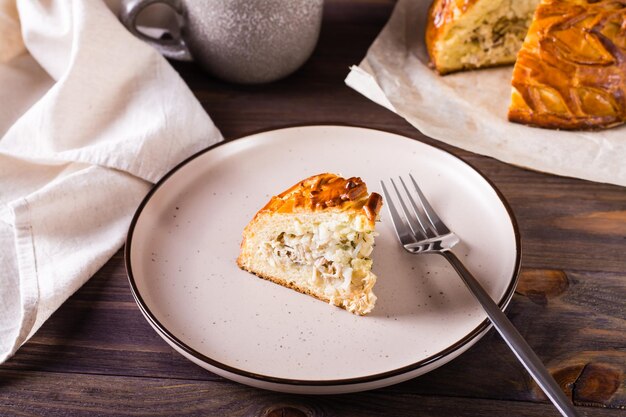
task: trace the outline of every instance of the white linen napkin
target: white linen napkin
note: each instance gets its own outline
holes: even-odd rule
[[[222,139],[221,134],[180,77],[157,52],[128,33],[102,0],[19,0],[17,20],[14,0],[0,0],[0,364],[12,355],[66,299],[96,272],[123,244],[132,215],[151,185],[185,157]]]

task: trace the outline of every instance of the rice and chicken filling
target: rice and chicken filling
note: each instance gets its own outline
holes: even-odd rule
[[[514,57],[521,47],[522,43],[530,22],[529,18],[508,17],[504,16],[497,19],[496,22],[490,25],[486,20],[483,25],[478,25],[471,33],[465,42],[467,53],[461,57],[461,63],[476,66],[480,66],[499,62],[507,57]]]
[[[357,231],[349,224],[320,223],[309,230],[295,230],[291,233],[281,233],[272,240],[264,242],[260,249],[273,267],[292,264],[310,266],[312,271],[308,284],[325,287],[328,296],[337,291],[344,292],[350,292],[353,285],[363,286],[371,268],[372,261],[369,257],[373,249],[374,239],[374,232],[369,230]]]

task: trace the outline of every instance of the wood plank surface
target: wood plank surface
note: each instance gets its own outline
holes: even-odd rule
[[[471,417],[508,415],[512,416],[541,417],[559,416],[557,411],[549,404],[534,404],[516,401],[493,401],[460,397],[429,396],[397,391],[391,388],[350,395],[316,396],[288,395],[250,388],[229,382],[142,378],[37,372],[29,373],[26,379],[23,374],[0,370],[0,415],[27,416],[65,416],[79,413],[92,416],[142,415],[163,416],[222,416],[263,417],[381,416],[444,416]],[[585,408],[585,414],[589,417],[616,417],[624,413],[620,410],[597,408]]]
[[[358,63],[387,19],[395,2],[384,0],[327,0],[320,42],[310,61],[299,71],[285,80],[265,86],[239,86],[215,81],[191,64],[173,64],[228,140],[258,131],[294,125],[332,123],[363,126],[396,132],[449,150],[481,170],[506,195],[519,224],[523,246],[522,271],[518,288],[506,313],[560,382],[564,390],[588,416],[623,416],[626,403],[626,188],[532,172],[448,146],[424,136],[399,117],[359,95],[342,83],[350,65]],[[557,414],[494,330],[454,361],[421,377],[385,389],[359,394],[317,397],[285,395],[244,387],[205,371],[177,354],[155,333],[141,315],[129,291],[121,250],[82,288],[68,300],[16,355],[0,367],[0,416],[130,415],[303,416],[502,416],[553,416]]]

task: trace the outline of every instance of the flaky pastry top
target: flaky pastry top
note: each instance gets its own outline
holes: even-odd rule
[[[513,95],[508,117],[512,121],[550,128],[571,129],[590,129],[615,126],[626,121],[626,0],[543,0],[537,10],[522,49],[519,53],[513,76]]]
[[[336,210],[347,211],[363,211],[371,224],[375,221],[382,206],[382,197],[376,193],[368,194],[366,184],[358,177],[345,178],[331,173],[325,173],[315,175],[301,181],[270,200],[259,212],[259,214],[267,212],[288,213],[307,211]]]

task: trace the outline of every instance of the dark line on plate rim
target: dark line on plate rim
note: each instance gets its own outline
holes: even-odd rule
[[[506,306],[513,296],[519,278],[522,250],[518,223],[508,202],[496,185],[478,169],[460,157],[446,150],[440,145],[427,143],[390,130],[376,129],[333,122],[333,124],[324,125],[298,124],[275,128],[261,129],[233,139],[221,141],[193,154],[178,164],[162,177],[146,195],[138,207],[130,224],[124,251],[127,274],[132,293],[138,306],[144,315],[167,339],[193,357],[218,369],[244,377],[264,382],[282,385],[309,386],[341,386],[367,383],[386,379],[408,373],[442,359],[463,347],[488,328],[490,321],[486,319],[464,337],[445,349],[427,358],[407,366],[382,373],[366,376],[333,380],[303,380],[275,377],[255,373],[232,367],[204,355],[190,347],[180,340],[158,321],[141,296],[136,285],[130,262],[130,254],[134,229],[143,210],[157,190],[174,174],[193,160],[212,150],[235,141],[271,131],[307,127],[324,127],[329,128],[344,127],[371,130],[391,134],[435,148],[461,161],[481,176],[495,192],[508,213],[514,233],[516,248],[516,257],[513,274],[504,295],[497,304],[502,309]]]

